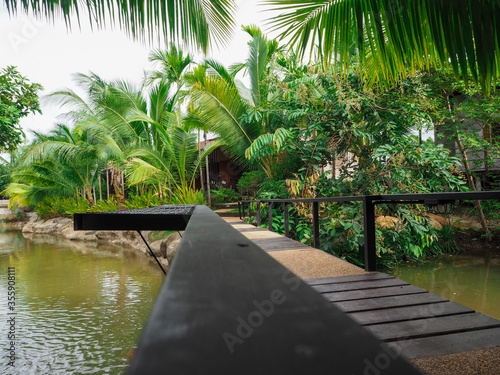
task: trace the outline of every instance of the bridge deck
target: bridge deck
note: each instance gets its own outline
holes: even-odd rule
[[[439,364],[440,360],[459,354],[464,358],[469,354],[498,348],[484,358],[481,365],[486,366],[476,372],[472,370],[470,361],[465,361],[461,368],[454,367],[450,374],[500,374],[500,321],[480,313],[384,273],[370,273],[323,252],[322,259],[315,258],[317,250],[264,229],[259,229],[234,218],[224,218],[233,226],[304,280],[325,298],[396,351],[417,364],[421,361],[429,374],[446,373]],[[452,359],[454,365],[460,364],[461,356]],[[435,357],[436,362],[431,365],[427,363]],[[314,273],[319,276],[311,277]]]

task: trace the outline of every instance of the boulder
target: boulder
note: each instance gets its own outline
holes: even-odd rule
[[[397,217],[389,216],[379,216],[377,217],[376,217],[375,221],[381,228],[385,229],[389,228],[393,228],[400,223],[400,221]]]
[[[167,272],[169,267],[169,263],[167,259],[165,258],[158,258],[159,261],[165,271]]]
[[[159,240],[149,243],[149,245],[151,249],[156,257],[164,257],[165,252],[164,250],[162,254],[162,245],[165,249],[165,244],[164,246],[165,241],[163,240]]]
[[[179,245],[181,241],[180,237],[179,239],[172,240],[168,245],[166,251],[166,257],[169,263],[170,265],[177,251]]]
[[[426,213],[428,214],[424,215],[431,219],[431,224],[434,220],[441,224],[441,228],[436,229],[440,229],[443,227],[448,226],[452,226],[457,228],[466,229],[481,229],[482,227],[480,222],[475,219],[470,217],[466,217],[454,216],[450,215],[446,217],[430,213]]]
[[[439,230],[443,228],[443,224],[442,223],[444,218],[437,215],[431,214],[426,214],[425,216],[429,221],[432,228]]]
[[[34,231],[33,226],[34,228],[34,221],[30,221],[24,225],[22,229],[22,233],[33,233]]]
[[[430,219],[431,223],[431,224],[435,222],[439,223],[441,226],[441,228],[449,225],[449,223],[448,219],[442,216],[431,213],[426,213],[424,216],[428,217]]]
[[[481,229],[482,227],[481,223],[473,219],[469,218],[467,218],[453,217],[451,221],[452,226],[456,228],[467,229]]]

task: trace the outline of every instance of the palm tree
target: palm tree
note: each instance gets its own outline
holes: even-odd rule
[[[297,47],[301,54],[309,52],[310,56],[321,57],[327,64],[331,61],[345,71],[349,69],[353,52],[357,53],[366,79],[371,83],[388,87],[408,74],[438,66],[451,67],[457,79],[461,74],[466,83],[470,74],[474,82],[479,83],[486,95],[495,86],[500,70],[500,2],[496,0],[288,0],[267,0],[263,3],[281,13],[271,19],[272,30],[280,30],[280,37]]]
[[[146,145],[132,150],[128,155],[128,161],[126,167],[127,178],[129,185],[144,184],[153,188],[162,200],[169,196],[170,203],[185,204],[203,203],[203,195],[198,194],[195,190],[195,180],[206,157],[220,145],[216,141],[199,153],[197,146],[197,139],[196,135],[178,126],[174,126],[166,133],[159,133],[163,145],[162,149],[156,151],[153,147]]]
[[[90,135],[70,130],[66,125],[57,124],[55,129],[48,135],[35,134],[36,138],[12,173],[12,181],[4,192],[10,197],[11,203],[26,206],[35,204],[46,197],[54,198],[80,196],[93,203],[93,189],[96,183],[100,166],[97,148],[89,142]]]
[[[230,36],[234,23],[235,0],[149,0],[145,2],[135,1],[104,0],[100,1],[56,0],[36,0],[27,2],[15,0],[4,0],[10,14],[15,14],[19,7],[25,12],[32,11],[37,16],[42,16],[51,19],[62,14],[67,25],[74,19],[80,22],[81,18],[88,16],[92,26],[102,27],[108,24],[113,25],[117,24],[129,34],[135,37],[150,40],[163,38],[167,41],[173,40],[178,42],[182,41],[191,46],[200,47],[205,53],[213,40],[217,42],[226,42]]]
[[[198,126],[208,130],[220,136],[223,147],[228,154],[243,165],[250,165],[253,161],[262,168],[268,176],[272,177],[272,158],[268,158],[271,153],[256,153],[257,146],[247,152],[251,146],[259,137],[275,130],[269,116],[268,103],[269,83],[266,79],[276,66],[275,58],[281,51],[276,41],[267,39],[257,27],[253,26],[242,27],[251,37],[249,44],[249,57],[244,63],[233,65],[229,70],[215,60],[206,60],[204,65],[198,67],[187,79],[190,84],[191,111],[188,121],[199,124]],[[244,69],[251,79],[249,89],[235,78],[236,74]],[[272,137],[269,133],[269,137],[259,138],[259,145],[273,140],[282,142],[283,136]],[[279,147],[271,148],[266,151],[277,151]]]

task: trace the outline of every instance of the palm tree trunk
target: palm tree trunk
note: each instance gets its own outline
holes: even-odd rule
[[[100,173],[98,176],[99,189],[99,193],[100,201],[102,201],[102,191],[101,182]]]
[[[207,185],[208,199],[208,206],[211,207],[211,195],[210,184],[209,167],[209,163],[208,156],[206,156],[206,161],[205,159],[206,165]]]
[[[124,177],[124,173],[122,171],[121,176],[122,190],[123,196],[124,201],[125,199],[125,188],[124,179],[125,181]]]
[[[202,190],[204,193],[206,192],[205,179],[203,168],[203,166],[200,166],[200,181],[202,189]],[[201,153],[201,137],[200,130],[198,130],[198,148],[199,156]]]
[[[106,168],[106,177],[107,193],[107,200],[109,200],[110,196],[110,191],[109,174],[109,170],[110,169]]]

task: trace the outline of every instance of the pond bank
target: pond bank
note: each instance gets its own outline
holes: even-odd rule
[[[149,251],[138,233],[134,231],[74,231],[72,219],[60,217],[46,220],[40,219],[36,213],[31,212],[26,214],[24,220],[19,220],[14,214],[9,217],[4,217],[2,223],[15,230],[21,231],[25,237],[42,236],[53,236],[63,241],[91,243],[101,243],[138,250],[149,257]],[[153,252],[160,262],[166,271],[174,256],[181,239],[181,234],[177,233],[173,233],[164,237],[161,232],[142,231],[141,233],[147,241]]]

